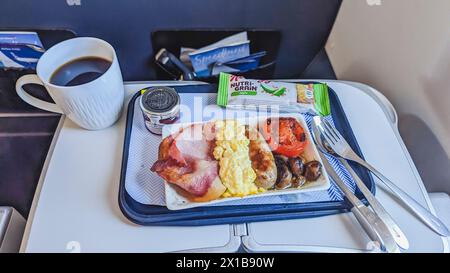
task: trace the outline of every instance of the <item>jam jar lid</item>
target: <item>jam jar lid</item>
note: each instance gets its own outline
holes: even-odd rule
[[[178,111],[180,102],[180,98],[178,93],[173,88],[167,87],[151,87],[140,91],[144,93],[141,97],[140,105],[142,110],[150,114],[159,115],[169,115],[174,114]]]

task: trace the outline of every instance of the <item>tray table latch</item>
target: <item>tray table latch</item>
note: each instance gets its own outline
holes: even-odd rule
[[[234,235],[237,236],[247,236],[248,234],[247,229],[247,225],[245,224],[234,224],[233,227]]]

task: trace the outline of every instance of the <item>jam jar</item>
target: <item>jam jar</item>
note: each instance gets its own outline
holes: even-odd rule
[[[167,87],[149,87],[141,90],[140,105],[141,110],[142,110],[146,128],[153,134],[162,135],[162,127],[167,124],[171,124],[178,120],[180,113],[180,98],[175,89]]]

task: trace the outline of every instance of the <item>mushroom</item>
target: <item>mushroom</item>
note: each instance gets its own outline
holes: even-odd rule
[[[275,159],[277,160],[277,159],[287,164],[289,159],[289,158],[283,155],[275,155]]]
[[[306,181],[315,181],[321,176],[322,172],[322,166],[320,162],[316,161],[311,161],[307,163],[306,163],[304,167],[305,167],[304,178],[305,176]]]
[[[301,157],[297,157],[295,158],[289,158],[288,160],[289,166],[291,171],[294,176],[301,176],[303,175],[305,170],[304,166],[305,164],[305,160]]]
[[[306,178],[304,176],[300,175],[301,176],[294,176],[294,178],[292,180],[292,187],[296,187],[297,188],[303,186],[306,182]]]
[[[283,157],[277,156],[276,155],[275,160],[277,168],[277,180],[275,186],[275,188],[281,190],[281,189],[285,189],[291,186],[292,184],[292,174],[289,169],[287,162]]]

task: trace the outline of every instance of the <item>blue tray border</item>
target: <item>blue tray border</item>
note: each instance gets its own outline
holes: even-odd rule
[[[346,200],[297,204],[283,204],[205,207],[174,211],[169,210],[165,207],[152,205],[144,205],[134,200],[127,192],[125,188],[125,181],[131,132],[134,112],[135,100],[141,95],[138,91],[130,101],[128,107],[119,188],[119,194],[118,198],[119,206],[124,216],[135,224],[147,226],[194,226],[244,223],[317,217],[347,212],[351,207],[350,203]],[[358,155],[363,156],[346,117],[345,113],[335,92],[329,88],[332,117],[336,127],[347,140]],[[218,85],[212,84],[199,85],[173,86],[179,93],[216,93]],[[372,177],[367,170],[360,166],[350,162],[351,166],[364,182],[374,195],[376,188]],[[358,188],[355,195],[366,204],[368,203]]]

